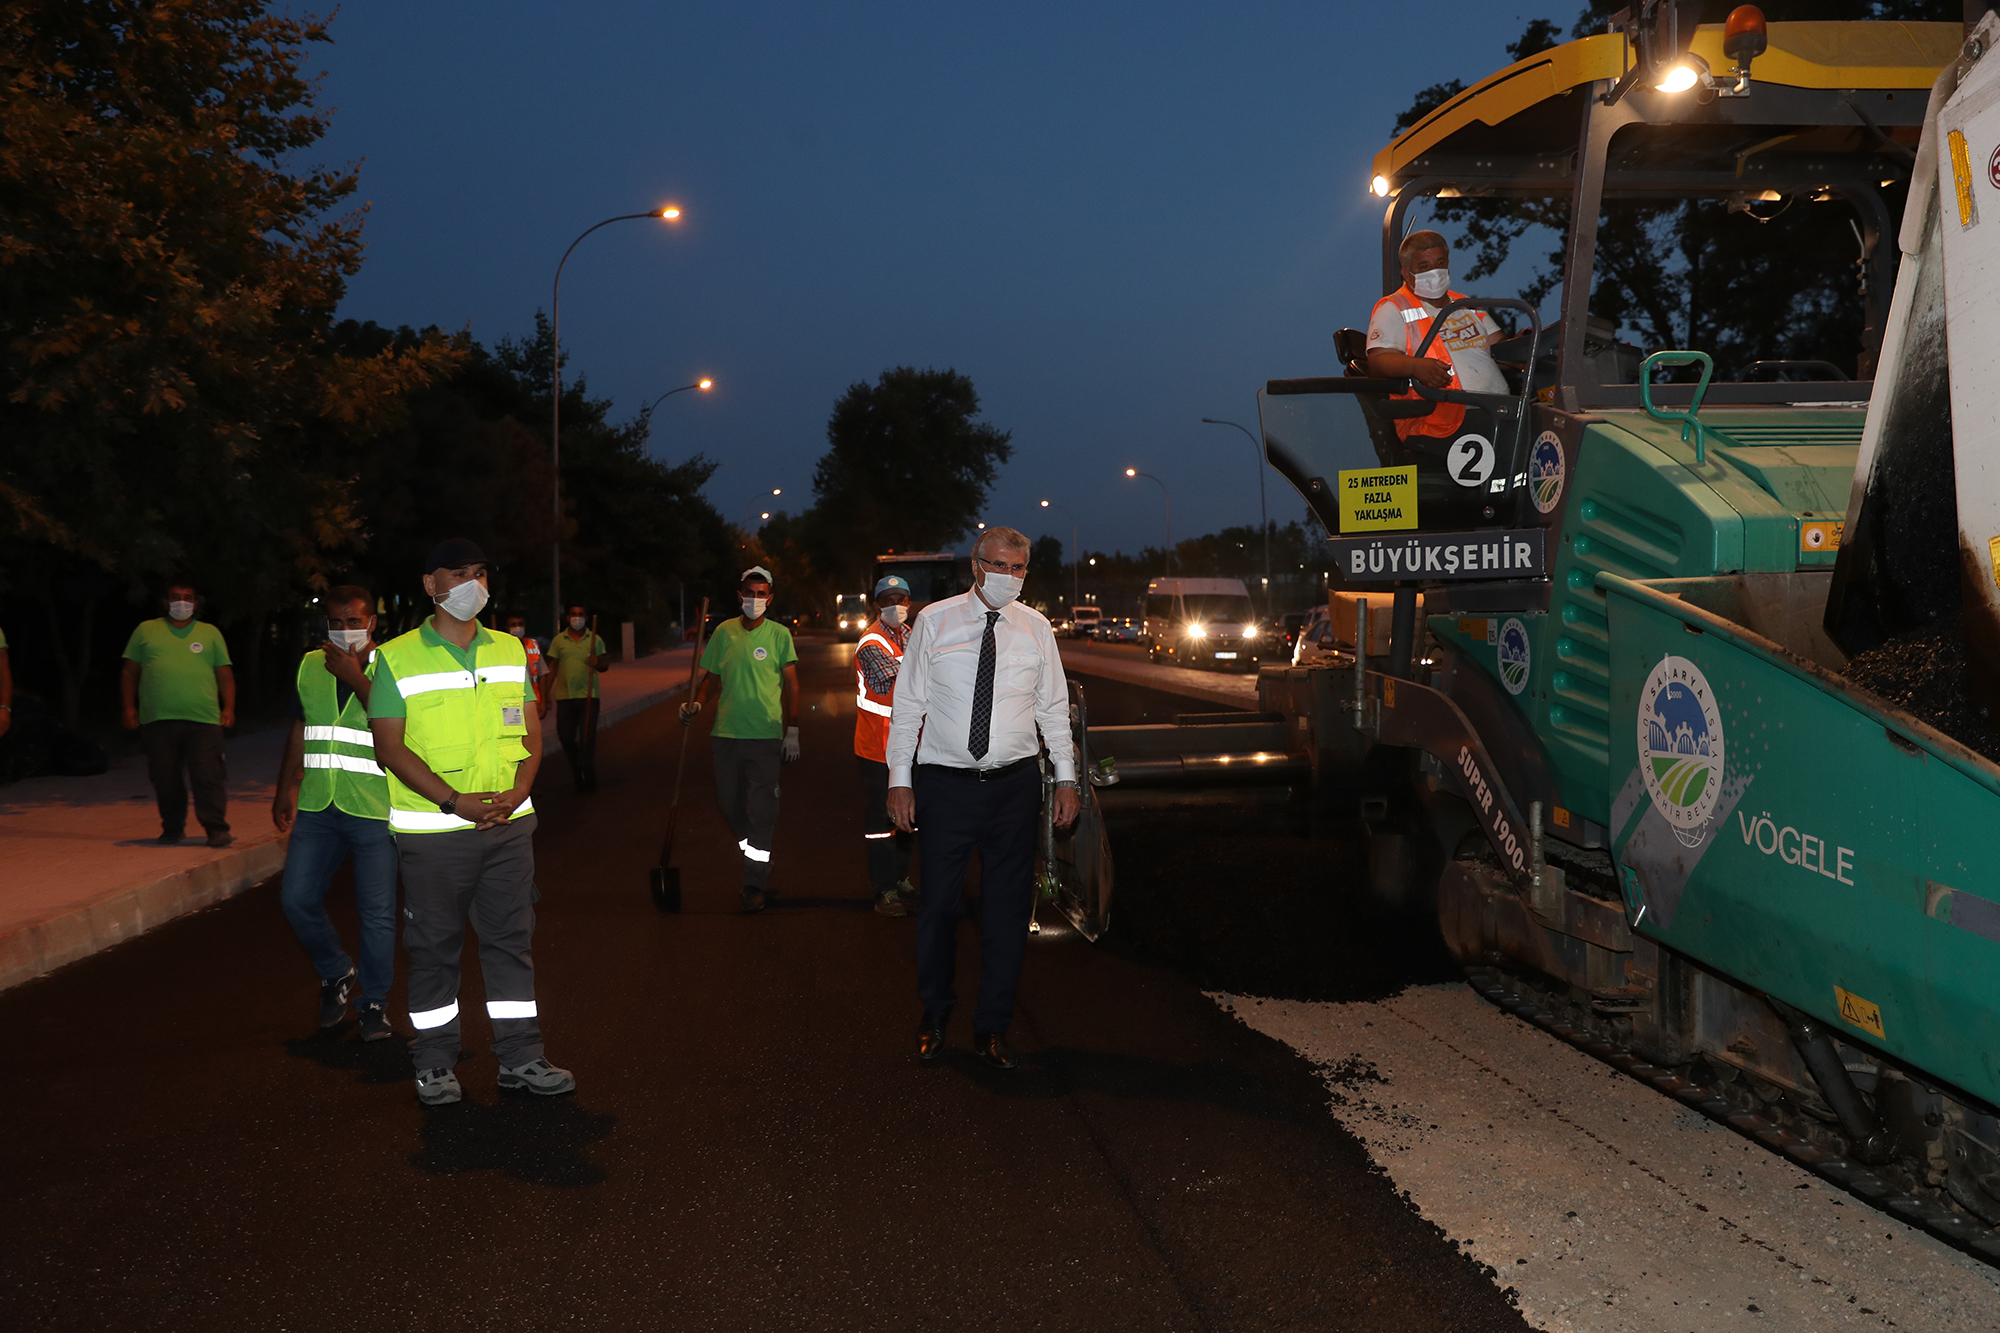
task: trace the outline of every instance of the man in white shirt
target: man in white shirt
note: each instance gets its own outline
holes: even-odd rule
[[[1381,378],[1410,378],[1430,388],[1505,395],[1511,391],[1490,347],[1507,337],[1487,312],[1466,307],[1451,313],[1422,357],[1416,354],[1443,304],[1464,294],[1451,290],[1447,242],[1435,231],[1412,232],[1398,247],[1404,285],[1375,304],[1366,341],[1369,375]],[[1457,434],[1465,415],[1462,404],[1442,403],[1425,416],[1393,419],[1399,436],[1451,437]],[[1393,397],[1416,398],[1414,391]]]
[[[1010,1070],[1016,1063],[1005,1043],[1033,905],[1033,866],[1040,802],[1038,754],[1046,742],[1055,775],[1054,820],[1065,828],[1077,818],[1079,800],[1065,676],[1049,620],[1017,600],[1026,571],[1030,542],[1020,531],[996,526],[984,531],[973,550],[974,591],[929,604],[915,619],[899,672],[887,745],[889,817],[899,830],[920,832],[923,890],[918,920],[918,981],[924,1014],[917,1033],[917,1057],[926,1064],[938,1059],[955,997],[953,983],[964,877],[973,852],[981,856],[982,972],[974,1024],[974,1051],[990,1066]]]

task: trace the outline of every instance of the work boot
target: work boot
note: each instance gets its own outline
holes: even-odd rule
[[[370,1002],[358,1006],[360,1040],[371,1042],[387,1039],[394,1035],[387,1019],[384,1004]]]
[[[574,1092],[577,1080],[570,1071],[555,1067],[544,1058],[538,1058],[517,1067],[501,1067],[498,1077],[498,1086],[502,1089],[523,1089],[540,1095],[551,1096]]]
[[[760,913],[765,910],[766,898],[763,891],[749,888],[745,888],[742,893],[742,913],[747,914],[753,914]]]
[[[185,836],[184,830],[176,829],[164,830],[156,841],[160,844],[169,846],[176,845],[183,841]]]
[[[419,1071],[416,1077],[416,1091],[419,1102],[427,1106],[438,1106],[456,1103],[462,1099],[462,1088],[453,1071],[448,1068],[436,1068]]]
[[[207,836],[207,845],[212,848],[224,848],[232,845],[235,840],[232,834],[226,831],[210,832]]]
[[[900,900],[896,890],[892,888],[877,894],[874,911],[878,914],[888,917],[904,917],[908,915],[908,910]]]
[[[895,890],[899,899],[906,907],[914,908],[920,905],[921,897],[920,892],[907,877],[898,881]]]
[[[319,1026],[323,1031],[339,1025],[346,1016],[348,1003],[357,988],[357,979],[355,969],[351,968],[344,977],[321,981],[320,987]]]

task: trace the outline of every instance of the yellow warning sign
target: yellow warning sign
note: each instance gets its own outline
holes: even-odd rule
[[[1852,1025],[1871,1034],[1877,1038],[1886,1040],[1881,1013],[1878,1006],[1837,986],[1834,988],[1839,1012],[1842,1019]]]
[[[1346,533],[1417,528],[1417,495],[1416,466],[1408,465],[1398,468],[1341,471],[1337,474],[1340,500],[1340,532]]]
[[[1989,556],[1993,568],[1996,585],[2000,585],[2000,535],[1989,540]]]
[[[1977,213],[1972,186],[1972,180],[1967,142],[1963,133],[1955,128],[1947,136],[1949,153],[1952,163],[1960,224],[1962,228],[1967,228],[1977,223]]]
[[[1802,554],[1809,554],[1838,551],[1845,521],[1805,521],[1800,524],[1800,550]]]

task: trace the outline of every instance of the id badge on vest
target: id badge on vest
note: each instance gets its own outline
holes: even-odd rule
[[[524,725],[524,706],[502,706],[502,726],[507,727],[519,727]]]

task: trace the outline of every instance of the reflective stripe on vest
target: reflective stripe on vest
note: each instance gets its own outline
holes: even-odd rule
[[[1423,416],[1392,419],[1399,439],[1406,439],[1413,435],[1428,437],[1448,437],[1457,434],[1465,419],[1465,405],[1457,403],[1435,403],[1429,413]],[[1405,355],[1415,356],[1433,322],[1419,298],[1405,286],[1378,301],[1375,311],[1384,303],[1393,303],[1398,309],[1405,326]],[[1455,391],[1462,387],[1440,333],[1426,353],[1427,358],[1443,361],[1453,372],[1447,388]],[[1426,401],[1413,389],[1392,395],[1393,400]],[[1445,301],[1462,299],[1463,293],[1447,292]]]
[[[389,812],[389,796],[384,773],[376,761],[366,709],[358,693],[351,693],[343,705],[339,699],[339,681],[326,669],[324,652],[316,649],[303,656],[296,677],[297,692],[305,719],[303,730],[303,773],[299,789],[298,810],[315,813],[331,807],[360,818],[385,819]]]
[[[456,791],[506,791],[512,788],[518,767],[525,758],[529,710],[525,648],[520,640],[480,627],[472,641],[473,669],[464,669],[447,646],[425,640],[423,627],[405,634],[378,649],[406,704],[404,741],[413,754]],[[387,777],[390,828],[397,833],[429,833],[472,829],[473,821],[438,810],[436,803],[407,787],[391,772]],[[533,813],[532,800],[524,800],[511,817],[517,819]]]
[[[857,644],[857,676],[855,752],[860,757],[877,762],[886,762],[886,746],[893,709],[893,683],[889,692],[877,693],[871,690],[866,675],[859,667],[859,652],[872,642],[898,661],[903,655],[903,649],[877,620],[869,627]]]

